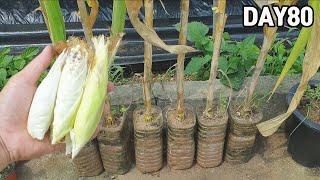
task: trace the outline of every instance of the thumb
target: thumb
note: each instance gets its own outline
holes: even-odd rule
[[[36,83],[38,80],[42,72],[48,68],[50,64],[51,60],[53,56],[53,51],[54,53],[52,46],[46,46],[41,53],[28,64],[22,71],[17,74],[23,77],[23,78],[31,83]]]

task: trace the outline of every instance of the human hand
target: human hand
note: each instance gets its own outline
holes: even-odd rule
[[[61,144],[55,145],[51,145],[48,134],[43,141],[39,141],[32,138],[27,131],[27,123],[28,115],[34,94],[37,88],[37,82],[42,72],[48,68],[50,64],[54,51],[51,46],[47,46],[42,52],[21,71],[12,77],[0,93],[0,162],[0,170],[10,163],[15,161],[26,160],[39,157],[43,155],[63,150],[65,146]],[[112,85],[109,85],[108,91],[112,89]],[[2,162],[4,158],[6,162]]]

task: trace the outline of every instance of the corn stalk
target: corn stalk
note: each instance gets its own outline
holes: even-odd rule
[[[152,69],[152,44],[145,40],[144,43],[144,77],[143,86],[144,102],[146,109],[146,114],[145,119],[148,120],[152,118],[153,117],[150,117],[152,109],[151,93]],[[144,1],[145,11],[145,22],[147,27],[152,28],[153,28],[153,0],[146,0]]]
[[[268,52],[271,47],[276,34],[277,28],[278,27],[269,27],[265,26],[264,29],[264,38],[263,43],[256,65],[251,81],[248,85],[247,89],[247,93],[244,106],[244,111],[247,112],[251,111],[251,107],[254,93],[256,87],[258,83],[259,77],[264,65]]]
[[[177,65],[176,69],[177,77],[176,82],[177,80],[177,114],[179,119],[184,119],[184,71],[184,67],[185,53],[179,53],[177,59]],[[180,22],[181,26],[179,36],[179,45],[186,45],[187,39],[187,28],[188,24],[189,8],[190,1],[188,0],[181,0],[181,17]]]
[[[123,33],[125,24],[126,8],[125,0],[114,0],[113,5],[112,23],[111,30],[111,36],[118,36],[118,35]],[[109,125],[113,125],[114,123],[114,117],[111,110],[111,100],[107,92],[106,96],[105,105],[106,107],[107,105],[109,112],[105,112],[106,114],[106,124]]]
[[[111,30],[111,35],[115,35],[124,31],[125,22],[126,10],[125,0],[114,0],[113,5],[112,23]]]
[[[87,42],[91,45],[92,45],[92,40],[93,34],[92,29],[97,17],[99,9],[99,5],[98,0],[77,0],[77,2],[79,10],[79,14],[80,18],[83,28],[85,37]],[[89,14],[86,6],[86,2],[90,8],[90,14]]]
[[[208,90],[206,106],[204,114],[208,117],[212,117],[213,113],[214,105],[213,101],[214,99],[214,90],[215,82],[218,70],[218,60],[220,56],[220,52],[222,37],[225,25],[227,19],[227,15],[225,14],[226,4],[226,0],[218,0],[218,5],[213,15],[213,20],[215,29],[213,32],[214,42],[214,46],[211,64],[210,78],[209,79],[208,86]]]
[[[66,41],[66,35],[64,19],[61,10],[60,5],[58,0],[39,0],[40,8],[44,17],[45,22],[52,42],[55,45],[57,42],[62,41]]]

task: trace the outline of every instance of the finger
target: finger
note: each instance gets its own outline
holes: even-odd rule
[[[52,46],[46,46],[41,53],[28,64],[22,71],[17,74],[20,75],[25,79],[31,82],[32,83],[36,83],[38,80],[42,72],[48,68],[50,64],[53,54],[53,50]]]

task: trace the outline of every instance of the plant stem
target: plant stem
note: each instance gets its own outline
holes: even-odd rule
[[[144,102],[146,109],[146,116],[150,116],[152,111],[151,91],[152,71],[152,44],[148,42],[145,39],[144,44],[144,79],[143,84]],[[145,22],[147,26],[148,27],[153,28],[153,0],[146,0],[144,1],[145,11]],[[149,119],[151,118],[147,118],[145,119]]]
[[[213,21],[216,17],[215,29],[212,36],[214,37],[214,46],[212,58],[211,65],[210,77],[208,83],[208,89],[207,100],[206,104],[205,113],[208,117],[212,117],[212,110],[215,108],[213,107],[215,82],[218,70],[218,61],[220,54],[220,52],[222,37],[225,25],[227,19],[227,15],[225,13],[226,4],[226,0],[219,0],[217,8],[218,8],[217,12],[213,16]]]
[[[111,30],[111,36],[116,36],[124,31],[125,22],[126,12],[126,7],[125,0],[114,0],[113,5],[112,23]],[[107,92],[105,103],[105,105],[109,107],[109,111],[106,118],[107,124],[112,125],[114,122],[114,117],[111,110],[111,104],[110,99]],[[109,63],[109,66],[111,66],[111,63]]]
[[[39,0],[40,5],[44,18],[52,43],[55,44],[60,41],[64,41],[66,40],[66,36],[65,25],[64,21],[59,2],[59,0]]]
[[[243,110],[247,112],[252,110],[251,109],[252,101],[254,92],[256,87],[258,83],[259,77],[264,65],[266,57],[270,48],[271,48],[275,35],[277,31],[277,27],[269,27],[265,26],[264,29],[264,38],[262,47],[259,55],[251,82],[247,85],[249,86],[247,89],[247,95],[245,101],[244,108]]]
[[[183,119],[184,119],[184,67],[185,53],[179,53],[177,59],[177,66],[176,70],[177,76],[177,112],[178,118]],[[181,26],[179,36],[179,45],[186,45],[188,20],[189,12],[189,0],[181,0],[181,21],[180,19]]]
[[[115,35],[116,34],[124,31],[125,22],[126,12],[126,7],[125,0],[114,0],[113,5],[112,23],[111,28],[111,35]]]

